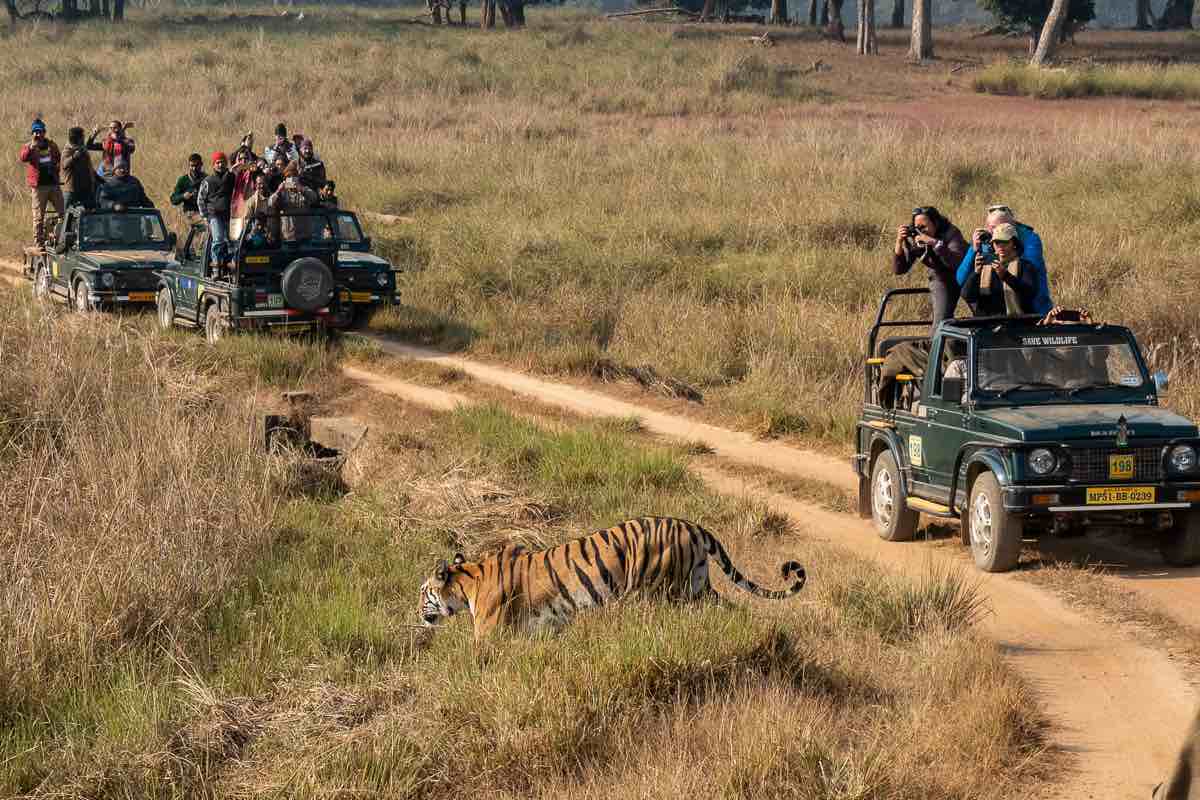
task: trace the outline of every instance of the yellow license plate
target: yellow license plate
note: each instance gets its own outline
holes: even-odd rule
[[[151,302],[155,300],[155,292],[130,292],[127,299],[131,302]]]
[[[270,256],[248,256],[243,260],[248,264],[266,264],[270,263]]]
[[[1146,504],[1156,502],[1156,487],[1087,487],[1086,492],[1086,503],[1090,505],[1138,504]]]
[[[369,292],[351,292],[351,301],[354,303],[368,303],[372,302],[372,294]]]
[[[1109,478],[1113,480],[1130,479],[1134,477],[1135,465],[1135,457],[1131,454],[1115,454],[1109,456]]]

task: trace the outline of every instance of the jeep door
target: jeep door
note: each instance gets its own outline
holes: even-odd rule
[[[919,442],[920,458],[922,462],[921,485],[914,488],[924,497],[949,505],[949,487],[959,451],[970,438],[963,399],[966,395],[969,343],[966,338],[944,333],[935,345],[937,352],[931,355],[924,393],[915,424],[914,435]]]
[[[177,313],[181,316],[196,319],[199,289],[204,275],[204,268],[207,257],[208,232],[206,228],[194,227],[190,232],[187,240],[179,255],[180,268],[172,284]]]
[[[62,223],[62,228],[57,239],[58,245],[49,265],[50,273],[50,292],[68,298],[68,289],[71,271],[69,266],[73,257],[72,252],[78,249],[78,211],[68,211]]]

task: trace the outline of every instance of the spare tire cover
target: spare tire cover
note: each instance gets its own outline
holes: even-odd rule
[[[303,257],[292,262],[284,271],[281,278],[281,291],[288,306],[302,311],[313,312],[327,305],[332,298],[334,289],[332,273],[328,267],[318,259],[311,257]]]

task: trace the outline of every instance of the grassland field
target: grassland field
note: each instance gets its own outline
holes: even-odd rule
[[[370,347],[235,337],[212,350],[191,333],[156,334],[149,316],[86,319],[39,307],[13,292],[0,305],[0,469],[0,625],[0,796],[157,797],[433,797],[453,789],[490,797],[993,798],[1029,797],[1059,766],[1031,694],[1006,668],[996,645],[972,631],[973,593],[952,575],[899,580],[784,525],[768,508],[707,493],[689,470],[687,449],[653,446],[618,425],[543,426],[490,407],[439,416],[366,394],[340,378],[339,363],[375,359]],[[346,206],[413,218],[371,231],[383,252],[405,268],[405,305],[375,322],[388,334],[546,371],[590,376],[600,360],[645,366],[700,389],[708,410],[754,429],[844,448],[857,403],[863,330],[889,277],[890,238],[913,204],[936,203],[966,230],[990,201],[1007,201],[1044,235],[1055,296],[1137,328],[1153,364],[1173,371],[1173,406],[1197,411],[1194,108],[1184,103],[1094,100],[1058,104],[975,94],[972,68],[985,44],[947,33],[938,63],[905,67],[900,37],[884,33],[884,55],[867,61],[800,28],[761,50],[735,35],[596,21],[579,11],[533,9],[525,32],[436,29],[403,22],[414,11],[309,13],[305,21],[197,23],[174,11],[119,27],[22,28],[4,35],[0,69],[8,79],[0,119],[12,133],[13,169],[0,174],[0,237],[13,254],[28,235],[28,197],[14,158],[33,114],[44,115],[54,138],[112,117],[137,120],[135,171],[162,202],[189,152],[231,147],[248,128],[265,136],[280,118],[315,139]],[[428,636],[413,629],[416,588],[430,565],[457,548],[476,555],[506,539],[546,545],[642,512],[692,517],[720,534],[737,560],[819,562],[823,577],[801,604],[672,607],[633,605],[586,617],[559,637],[503,641],[477,657],[464,624]],[[379,432],[350,468],[347,492],[297,482],[291,461],[260,452],[258,413],[281,388],[316,387],[321,408],[364,416]],[[1124,60],[1134,44],[1190,54],[1190,37],[1127,36],[1108,44]],[[998,60],[1020,46],[1000,40]]]

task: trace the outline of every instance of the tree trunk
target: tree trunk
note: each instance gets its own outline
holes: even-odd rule
[[[818,22],[818,12],[819,0],[809,0],[809,10],[808,17],[810,26],[815,27]]]
[[[767,24],[784,25],[788,24],[789,11],[788,9],[787,0],[772,0],[770,16]]]
[[[495,0],[481,0],[481,7],[480,12],[481,20],[480,24],[482,29],[489,29],[494,28],[495,22]]]
[[[894,0],[891,22],[891,28],[899,29],[904,27],[904,0]]]
[[[878,53],[875,30],[875,0],[858,0],[858,28],[856,53],[866,55],[873,55]]]
[[[78,16],[78,8],[75,0],[63,0],[62,4],[61,19],[65,22],[72,22],[76,20]]]
[[[123,22],[124,18],[124,10],[125,0],[112,0],[112,18],[113,22]]]
[[[1153,26],[1154,18],[1150,0],[1136,0],[1136,7],[1137,21],[1135,27],[1138,30],[1150,30]]]
[[[1052,61],[1068,16],[1068,0],[1054,0],[1050,13],[1043,26],[1032,61],[1035,66],[1042,67]]]
[[[524,27],[526,23],[524,11],[525,4],[525,0],[510,0],[509,7],[509,15],[512,21],[513,27]]]
[[[912,9],[912,21],[910,50],[908,54],[909,59],[916,61],[921,61],[932,58],[934,54],[932,36],[932,0],[913,0]]]
[[[1156,27],[1161,30],[1172,29],[1191,29],[1194,10],[1194,0],[1169,0],[1167,5],[1157,23]]]
[[[830,17],[829,10],[829,4],[832,0],[821,0],[820,8],[819,23],[823,28],[828,26]]]
[[[5,0],[5,4],[8,16],[10,27],[15,28],[18,21],[18,12],[15,0]]]
[[[827,35],[831,38],[844,43],[845,39],[844,32],[844,23],[842,18],[843,0],[828,0],[828,17]]]

